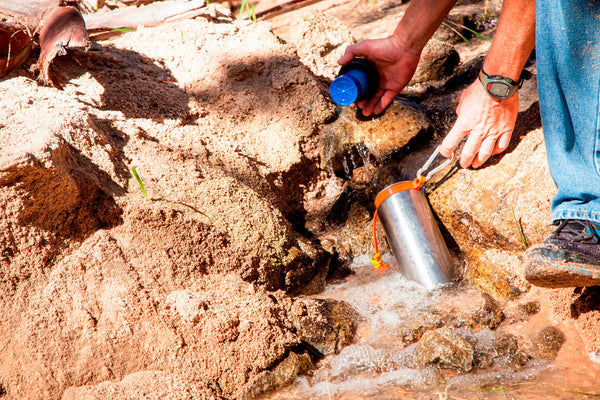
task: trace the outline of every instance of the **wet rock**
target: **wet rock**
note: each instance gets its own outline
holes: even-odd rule
[[[285,275],[285,288],[291,294],[297,294],[302,293],[307,295],[321,292],[325,286],[325,280],[329,270],[328,268],[330,255],[318,246],[298,236],[297,242],[297,246],[292,246],[283,259],[283,271]]]
[[[418,311],[413,317],[409,319],[397,329],[394,335],[399,338],[404,346],[406,346],[418,342],[426,332],[440,328],[452,318],[450,314],[442,311],[433,310],[431,311]]]
[[[438,365],[444,368],[454,369],[461,372],[467,372],[471,370],[473,366],[474,354],[473,346],[452,330],[444,327],[433,331],[429,331],[424,334],[417,346],[417,358],[420,364],[425,365],[431,364]]]
[[[559,351],[566,339],[565,334],[557,328],[549,325],[537,334],[534,339],[534,344],[538,351],[540,357],[544,359],[551,360],[555,359]]]
[[[519,280],[519,270],[522,264],[521,260],[509,252],[496,250],[480,251],[474,248],[466,258],[466,267],[463,274],[463,278],[485,293],[489,294],[496,298],[503,299],[514,299],[527,289],[528,284]]]
[[[239,398],[243,400],[249,400],[254,399],[260,394],[275,390],[290,384],[299,376],[314,368],[311,358],[307,353],[299,354],[290,351],[290,354],[272,370],[264,371],[244,388]]]
[[[306,217],[305,228],[309,231],[315,234],[325,231],[328,226],[327,222],[327,217],[330,212],[338,200],[343,194],[347,188],[347,184],[343,179],[333,176],[322,176],[305,195],[303,205],[306,212]]]
[[[424,113],[412,103],[396,101],[381,115],[365,119],[357,108],[347,107],[341,108],[338,118],[333,122],[324,126],[321,132],[321,167],[325,170],[331,170],[339,176],[351,177],[353,170],[375,160],[384,161],[393,154],[404,150],[410,143],[427,140],[433,133],[430,121]]]
[[[517,339],[514,335],[508,334],[496,334],[488,330],[484,330],[475,335],[474,339],[476,343],[474,347],[474,366],[480,369],[487,369],[493,367],[499,369],[508,367],[514,370],[518,370],[522,368],[531,357],[526,353],[519,349],[519,344]]]
[[[459,328],[467,328],[471,330],[478,331],[484,329],[489,329],[494,330],[506,319],[506,315],[498,303],[490,296],[484,293],[482,294],[485,303],[474,312],[466,313],[461,313],[452,320],[452,326]]]
[[[534,301],[529,301],[525,303],[523,303],[519,305],[519,309],[521,310],[528,315],[533,315],[537,314],[540,310],[540,302],[537,300],[532,300]]]
[[[448,296],[449,301],[437,304],[435,308],[413,310],[397,307],[396,311],[400,322],[392,334],[393,340],[403,346],[407,346],[420,340],[425,333],[443,327],[472,332],[496,330],[507,317],[500,304],[488,295],[471,288],[452,288],[452,295]]]
[[[321,237],[321,241],[331,248],[338,252],[341,259],[347,261],[351,260],[355,257],[367,254],[370,255],[374,253],[373,222],[371,213],[365,205],[359,202],[355,202],[350,205],[347,218],[343,226],[338,229],[331,230]],[[390,250],[389,249],[382,226],[378,223],[377,227],[378,243],[382,254]]]
[[[423,50],[417,69],[408,85],[413,85],[426,82],[432,80],[438,80],[450,75],[458,64],[460,60],[460,56],[452,44],[432,38],[429,41]]]
[[[290,318],[300,338],[323,356],[331,354],[337,354],[345,346],[351,343],[357,330],[357,322],[359,317],[355,310],[346,302],[329,299],[316,299],[310,300],[296,301],[291,311]]]

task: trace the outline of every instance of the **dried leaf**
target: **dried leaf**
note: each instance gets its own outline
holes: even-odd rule
[[[21,25],[11,24],[3,22],[0,22],[0,76],[2,76],[21,65],[29,55],[33,44],[32,39],[27,29]]]

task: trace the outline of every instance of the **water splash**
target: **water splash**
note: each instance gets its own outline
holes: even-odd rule
[[[442,310],[475,314],[482,301],[481,293],[466,284],[427,291],[417,284],[406,279],[399,273],[393,257],[389,253],[384,255],[384,261],[392,266],[383,274],[376,274],[370,265],[368,256],[357,257],[351,266],[354,274],[342,282],[330,285],[318,296],[348,301],[362,317],[355,343],[345,348],[338,354],[323,359],[312,377],[300,377],[292,386],[269,397],[272,400],[292,399],[301,400],[382,400],[403,398],[412,399],[504,399],[509,398],[522,399],[572,398],[565,394],[564,387],[577,387],[574,382],[580,382],[573,372],[546,360],[532,359],[525,366],[516,368],[507,362],[503,364],[500,359],[503,355],[496,357],[497,367],[488,369],[481,368],[470,373],[462,374],[432,366],[418,365],[416,353],[417,343],[406,343],[402,334],[403,328],[412,321],[417,320],[427,313],[434,314]],[[502,333],[488,329],[470,330],[458,329],[470,343],[476,343],[475,349],[490,348]],[[586,379],[600,379],[600,367],[595,368],[587,359]],[[517,334],[520,328],[516,324],[508,329]],[[525,337],[532,332],[521,332]],[[563,386],[554,384],[561,381]]]

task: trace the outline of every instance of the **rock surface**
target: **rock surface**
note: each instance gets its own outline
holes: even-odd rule
[[[463,372],[467,372],[471,370],[473,366],[474,351],[472,345],[467,342],[449,328],[444,327],[435,330],[426,332],[421,339],[417,348],[417,359],[422,365],[435,364],[445,368],[451,368]]]

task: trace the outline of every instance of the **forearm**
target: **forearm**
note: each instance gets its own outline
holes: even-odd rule
[[[517,81],[526,62],[535,45],[535,0],[505,0],[503,6],[498,27],[493,41],[483,66],[484,71],[490,75],[501,75]]]
[[[455,4],[457,0],[412,0],[409,5],[404,15],[395,30],[392,36],[396,38],[398,42],[403,44],[405,50],[415,54],[419,54]]]

